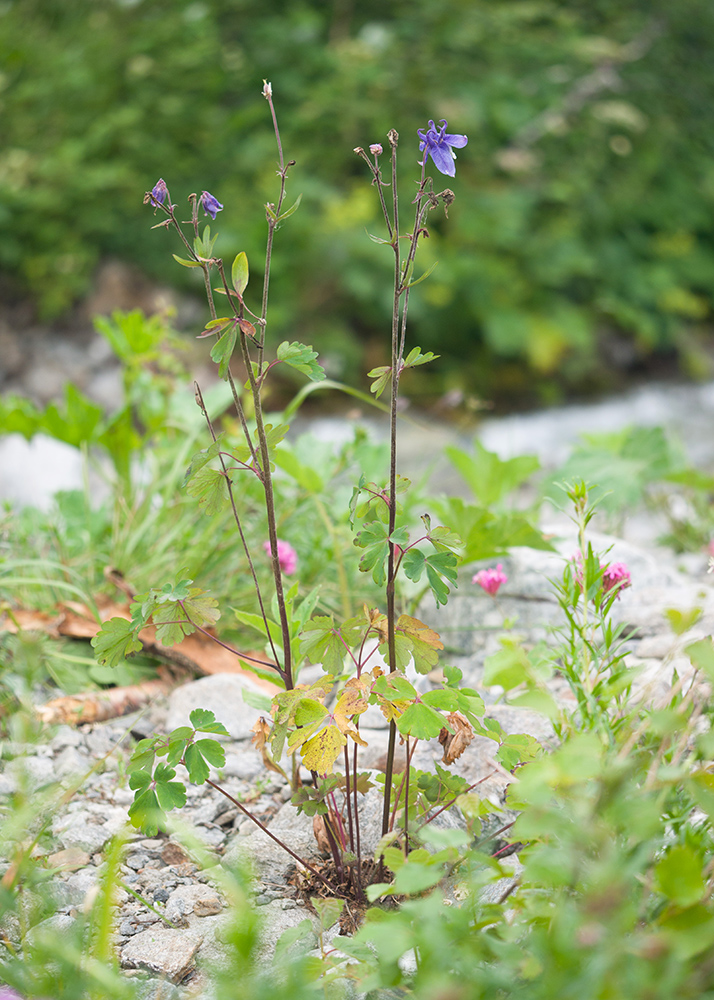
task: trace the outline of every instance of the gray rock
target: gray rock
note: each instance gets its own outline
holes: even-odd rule
[[[212,711],[219,722],[223,723],[233,740],[249,740],[253,735],[251,729],[261,714],[260,710],[253,708],[243,700],[243,691],[247,690],[262,693],[259,688],[248,679],[236,674],[218,674],[205,677],[175,689],[170,698],[166,723],[167,731],[190,724],[189,718],[190,712],[199,707]]]
[[[53,823],[52,829],[64,848],[78,847],[92,854],[101,850],[108,841],[113,836],[126,825],[128,818],[126,810],[120,807],[105,805],[97,811],[81,809],[57,818]]]
[[[202,942],[203,936],[191,930],[184,931],[156,926],[134,935],[121,951],[121,964],[122,968],[143,969],[165,976],[175,983],[181,982],[195,966],[194,960]]]
[[[223,902],[217,891],[209,885],[201,884],[179,886],[168,898],[165,909],[166,918],[179,926],[183,926],[188,923],[187,916],[192,915],[199,917],[205,917],[221,913],[223,909]]]

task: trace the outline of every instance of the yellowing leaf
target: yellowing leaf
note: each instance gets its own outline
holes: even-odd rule
[[[396,627],[407,635],[419,640],[434,649],[443,649],[444,645],[440,638],[439,634],[418,619],[407,615],[401,615],[397,622]]]
[[[348,741],[336,725],[330,725],[305,742],[302,748],[303,765],[309,770],[322,774],[331,773],[335,761]]]

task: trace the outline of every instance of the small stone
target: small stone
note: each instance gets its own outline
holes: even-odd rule
[[[170,898],[171,892],[169,889],[163,887],[154,891],[153,896],[153,900],[156,902],[162,902],[164,903]]]
[[[161,858],[165,864],[172,866],[180,865],[190,860],[188,854],[180,845],[170,841],[166,843],[161,852]]]
[[[182,924],[187,916],[193,913],[197,916],[210,916],[221,912],[223,908],[223,903],[216,890],[207,885],[199,884],[178,887],[171,895],[166,904],[165,911],[165,917],[175,923]]]
[[[136,852],[129,855],[126,859],[126,865],[135,871],[139,871],[146,865],[149,860],[148,856],[143,853]]]
[[[123,968],[140,968],[166,976],[174,982],[180,982],[194,967],[194,959],[204,937],[191,931],[181,931],[157,926],[134,935],[121,951],[121,964]]]
[[[47,862],[50,867],[66,871],[73,871],[87,866],[90,862],[90,855],[77,846],[64,849],[48,856]]]

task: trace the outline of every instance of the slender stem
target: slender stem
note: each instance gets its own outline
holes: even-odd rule
[[[397,182],[397,152],[398,134],[393,129],[389,134],[391,150],[394,269],[394,289],[391,340],[391,365],[390,443],[389,504],[389,536],[394,532],[396,520],[397,408],[399,383],[398,354],[399,310],[401,275],[401,252],[399,242],[399,212]],[[389,541],[386,599],[387,603],[388,655],[390,673],[397,669],[395,635],[395,569],[394,544]],[[385,778],[385,791],[382,824],[382,836],[389,831],[391,789],[396,741],[396,724],[392,719],[390,726]]]
[[[254,585],[268,641],[278,670],[283,678],[287,682],[286,678],[281,667],[279,658],[272,637],[260,587],[254,565],[243,530],[235,501],[231,479],[228,474],[223,456],[219,455],[226,482],[232,511]],[[197,403],[203,414],[214,442],[218,439],[207,412],[200,388],[197,383],[194,383]]]
[[[251,820],[269,837],[292,857],[311,872],[316,877],[329,889],[332,894],[336,894],[334,888],[326,878],[303,858],[298,855],[286,844],[277,837],[253,814],[237,799],[231,795],[223,788],[209,779],[206,779],[206,784],[221,793],[239,809]]]
[[[354,831],[351,795],[350,769],[349,760],[349,754],[347,745],[345,745],[344,750],[345,769],[346,791],[345,796],[347,811],[349,834],[349,843],[350,849],[353,853],[355,849]]]
[[[269,449],[264,425],[260,392],[250,360],[246,335],[240,329],[239,336],[244,361],[248,374],[254,405],[257,433],[261,458],[261,479],[264,491],[270,549],[272,560],[277,602],[283,643],[283,657],[282,672],[288,691],[295,686],[292,672],[292,657],[291,640],[282,581],[282,573],[278,555],[277,532],[274,495],[270,465]]]

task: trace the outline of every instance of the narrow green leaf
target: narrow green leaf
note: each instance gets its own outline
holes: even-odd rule
[[[247,256],[245,252],[238,253],[233,262],[231,272],[231,278],[233,286],[237,294],[242,297],[249,280],[249,268]]]
[[[229,365],[237,339],[237,328],[235,323],[232,323],[230,327],[224,332],[213,346],[210,353],[211,358],[215,363],[219,365],[219,377],[225,380],[227,376]]]
[[[300,204],[302,197],[302,192],[297,198],[294,204],[288,209],[280,214],[277,221],[282,221],[288,218],[295,213]]]
[[[184,259],[180,257],[175,254],[172,254],[175,260],[180,264],[185,267],[195,268],[196,267],[202,267],[203,265],[200,261],[192,261]]]

